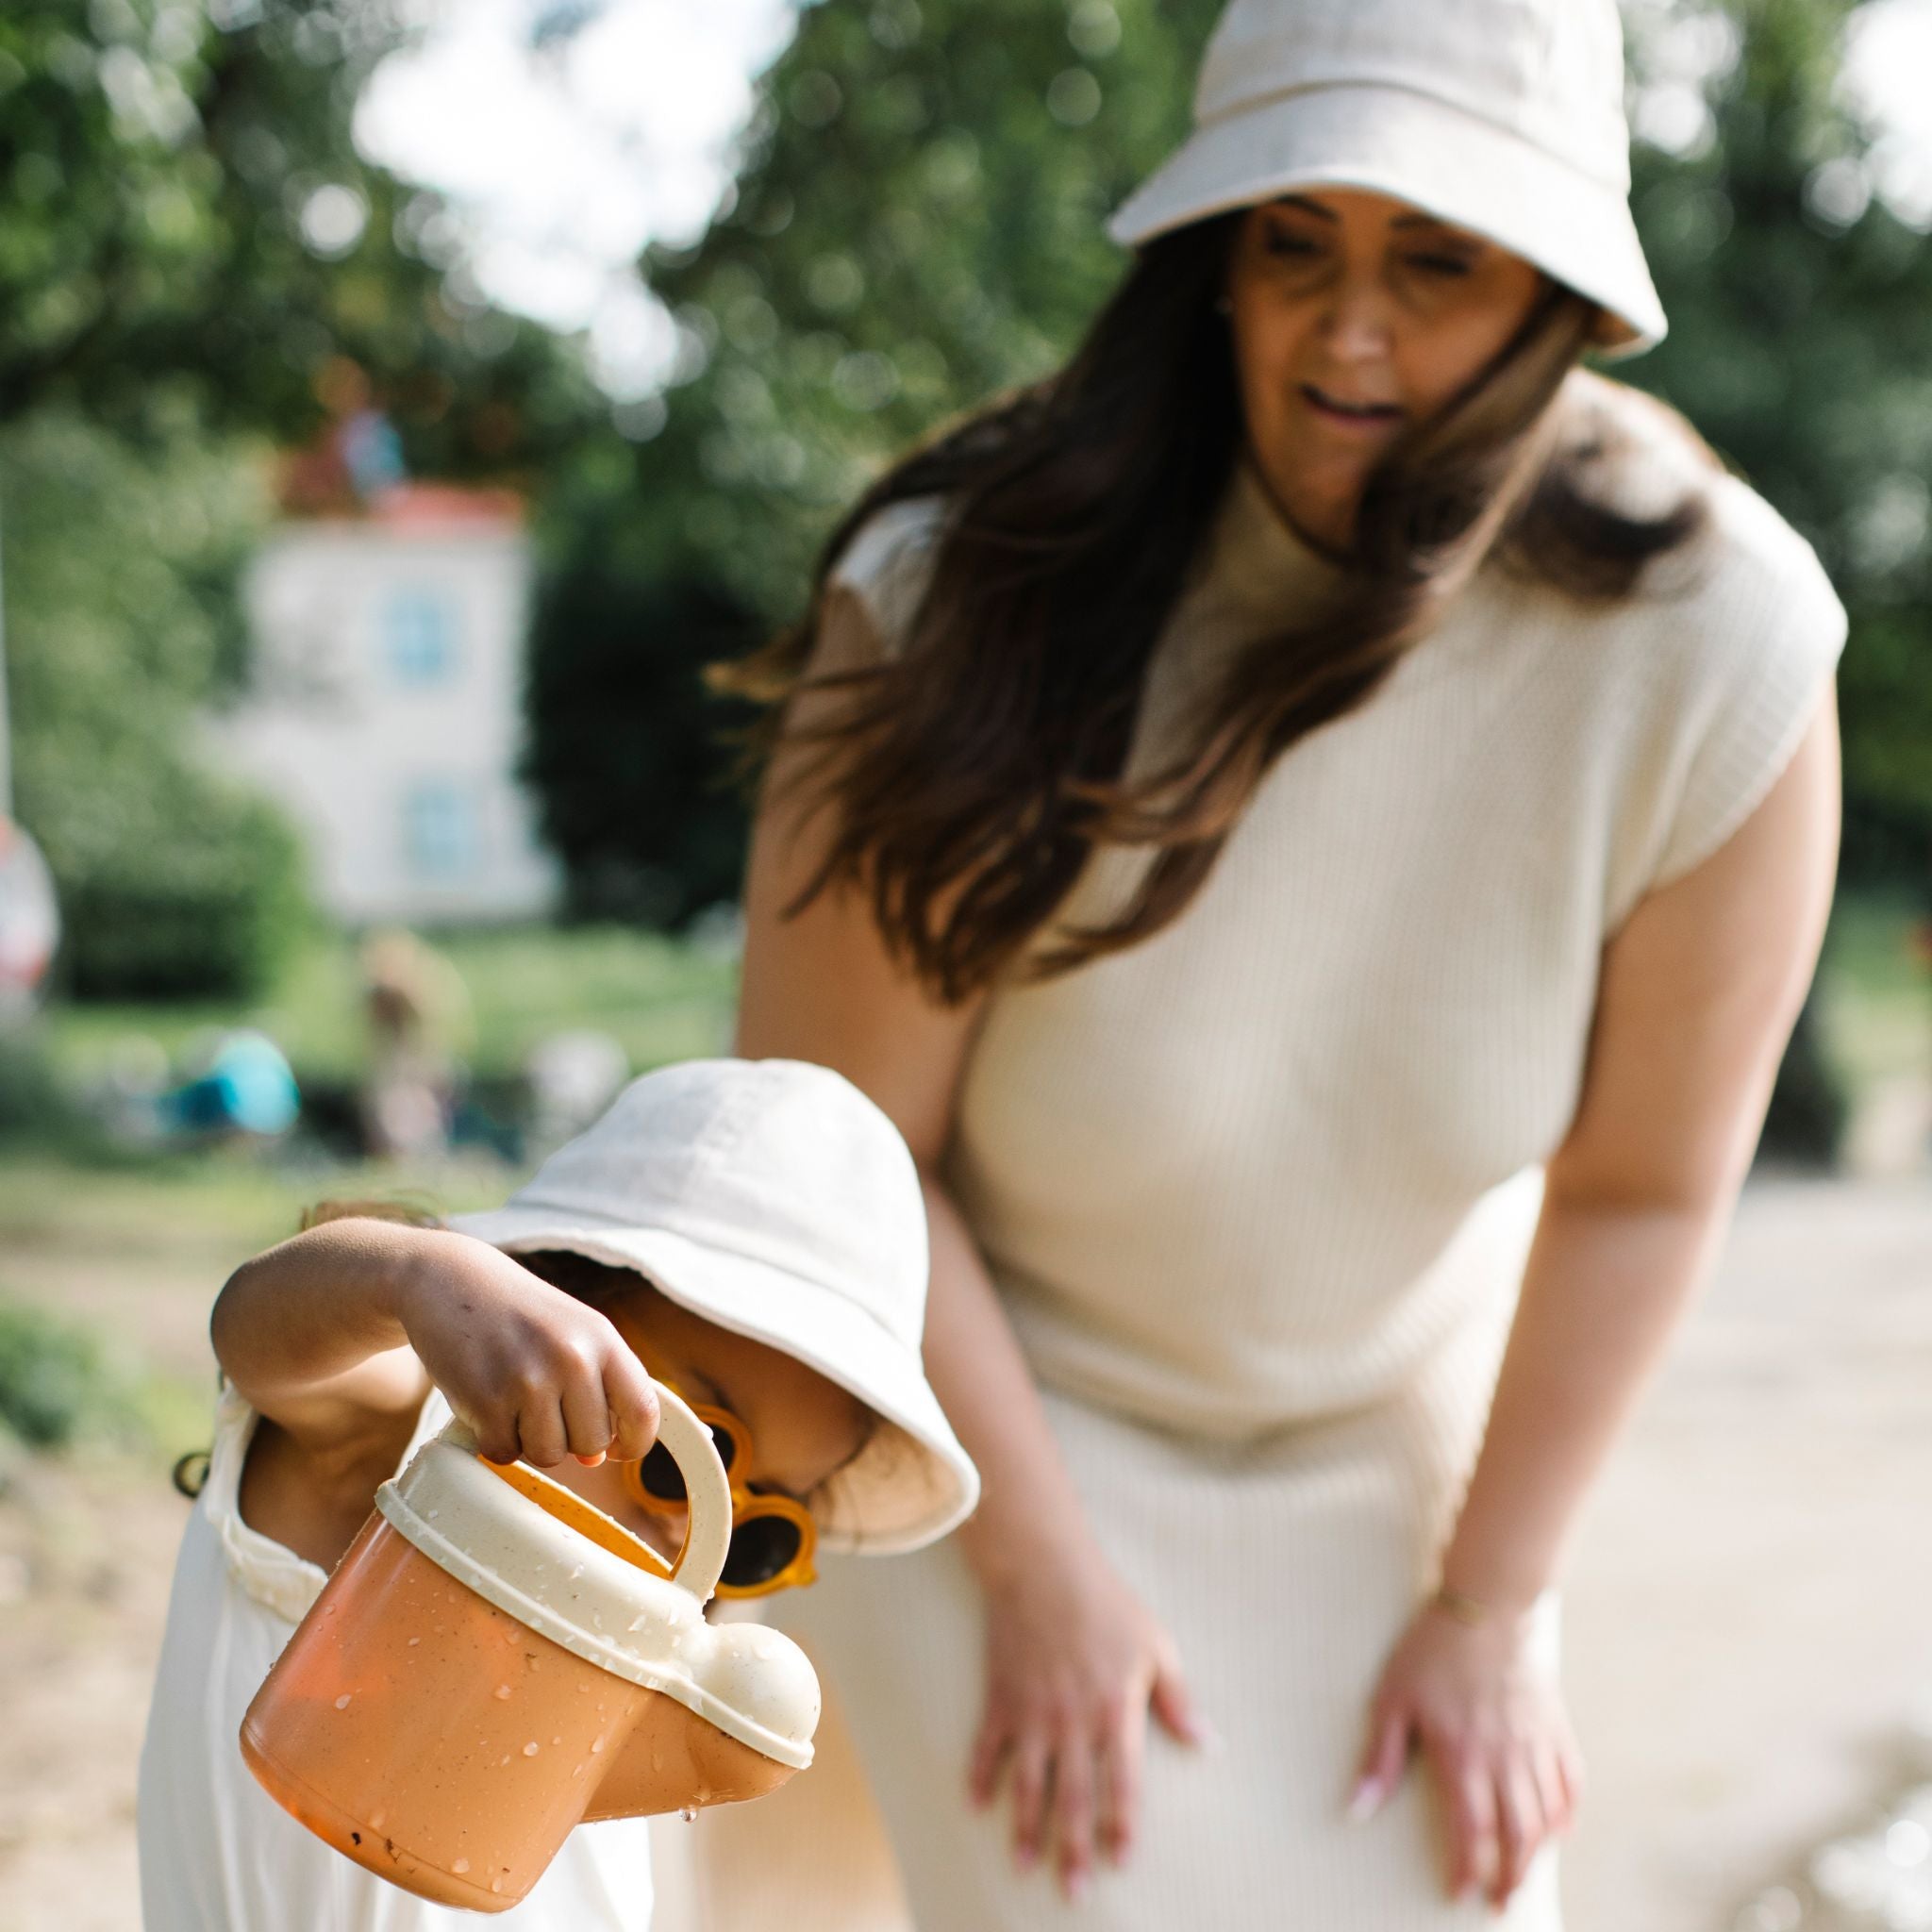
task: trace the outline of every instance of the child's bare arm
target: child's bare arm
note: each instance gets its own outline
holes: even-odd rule
[[[212,1343],[226,1374],[246,1400],[310,1455],[335,1459],[386,1440],[418,1409],[432,1377],[492,1458],[553,1465],[573,1453],[586,1460],[641,1456],[655,1439],[658,1405],[643,1369],[609,1322],[487,1244],[461,1235],[358,1218],[326,1223],[275,1247],[238,1269],[223,1291],[210,1320]]]

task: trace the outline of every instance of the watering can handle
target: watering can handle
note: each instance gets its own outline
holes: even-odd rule
[[[675,1459],[683,1476],[689,1500],[688,1525],[684,1542],[672,1579],[705,1603],[712,1596],[722,1573],[733,1531],[733,1506],[728,1477],[709,1429],[675,1392],[654,1382],[660,1411],[658,1440]]]
[[[676,1463],[684,1478],[689,1503],[685,1541],[669,1578],[704,1603],[713,1595],[723,1569],[733,1530],[733,1506],[728,1477],[708,1428],[675,1392],[653,1381],[659,1405],[658,1440]],[[481,1455],[475,1432],[458,1417],[442,1429],[441,1440],[472,1455]]]

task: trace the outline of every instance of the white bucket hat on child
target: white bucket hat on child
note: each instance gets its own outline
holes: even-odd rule
[[[1196,89],[1194,133],[1113,216],[1108,233],[1129,246],[1200,219],[1319,185],[1378,191],[1498,243],[1604,307],[1603,348],[1627,354],[1660,341],[1667,326],[1629,210],[1629,139],[1624,110],[1622,29],[1615,0],[1232,0],[1210,39]]]
[[[778,1348],[849,1391],[883,1419],[860,1453],[830,1480],[814,1512],[826,1546],[886,1553],[920,1546],[954,1528],[975,1506],[979,1480],[924,1377],[920,1352],[929,1258],[924,1207],[915,1163],[895,1126],[873,1102],[836,1072],[799,1061],[716,1059],[675,1064],[634,1080],[593,1125],[551,1156],[501,1209],[452,1217],[451,1227],[510,1252],[565,1251],[642,1274],[673,1301],[723,1327]]]

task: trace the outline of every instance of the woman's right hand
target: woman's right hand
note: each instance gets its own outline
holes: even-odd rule
[[[457,1415],[474,1430],[486,1458],[551,1467],[572,1455],[586,1465],[641,1457],[656,1440],[659,1415],[656,1391],[641,1362],[607,1316],[566,1294],[487,1243],[455,1233],[437,1233],[423,1265],[412,1271],[398,1299],[398,1312],[409,1343]]]
[[[995,1801],[1003,1777],[1011,1784],[1014,1853],[1022,1869],[1032,1866],[1050,1845],[1065,1895],[1077,1901],[1086,1890],[1097,1845],[1116,1865],[1125,1860],[1136,1829],[1149,1711],[1175,1740],[1198,1748],[1208,1744],[1211,1735],[1195,1713],[1173,1641],[1099,1553],[1091,1546],[1075,1553],[1060,1548],[1042,1560],[1008,1566],[981,1580],[986,1612],[986,1706],[969,1773],[972,1797],[982,1808]]]

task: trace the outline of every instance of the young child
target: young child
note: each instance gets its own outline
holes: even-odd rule
[[[675,1549],[682,1523],[642,1504],[637,1471],[658,1426],[649,1372],[704,1408],[725,1411],[739,1503],[724,1589],[746,1596],[810,1579],[813,1543],[879,1552],[911,1548],[944,1534],[974,1507],[978,1480],[925,1382],[919,1355],[927,1264],[923,1200],[910,1155],[886,1116],[837,1074],[800,1062],[714,1060],[674,1066],[633,1082],[594,1126],[553,1156],[503,1208],[431,1228],[356,1216],[327,1220],[242,1266],[222,1291],[210,1325],[224,1377],[208,1474],[181,1545],[141,1770],[139,1828],[145,1932],[453,1932],[471,1916],[418,1899],[341,1857],[281,1810],[247,1773],[236,1738],[251,1696],[371,1509],[375,1491],[456,1412],[475,1429],[487,1456],[541,1466],[660,1548]],[[651,1915],[644,1820],[580,1825],[525,1900],[495,1921],[516,1932],[641,1932]]]

